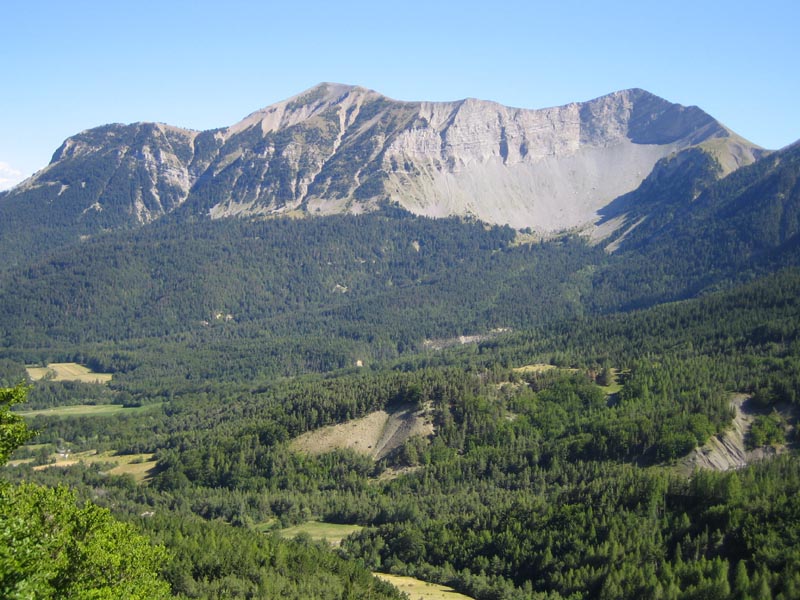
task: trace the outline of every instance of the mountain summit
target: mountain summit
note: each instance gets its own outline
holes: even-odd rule
[[[25,226],[25,215],[49,213],[30,222],[41,228],[44,220],[75,238],[105,229],[141,225],[173,212],[213,218],[291,214],[320,215],[368,211],[385,202],[395,202],[415,214],[439,217],[455,215],[547,233],[590,228],[599,220],[599,212],[617,198],[637,188],[661,159],[697,147],[715,159],[720,176],[754,160],[762,152],[698,108],[676,105],[640,89],[620,91],[586,102],[537,110],[510,108],[493,102],[470,99],[452,102],[400,102],[360,87],[325,82],[298,95],[255,112],[228,128],[198,132],[155,123],[115,124],[84,131],[66,140],[45,168],[0,199],[2,221]]]

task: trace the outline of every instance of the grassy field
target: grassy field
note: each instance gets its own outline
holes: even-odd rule
[[[619,383],[620,375],[623,374],[619,369],[612,368],[612,382],[607,386],[598,386],[608,395],[616,394],[622,389],[622,385]],[[542,373],[558,368],[553,365],[540,363],[514,368],[513,370],[520,373]],[[561,371],[570,372],[576,372],[578,369],[568,368],[562,368]]]
[[[347,525],[326,523],[315,521],[310,521],[299,525],[279,530],[279,534],[283,537],[288,538],[292,538],[299,534],[307,534],[315,541],[325,540],[337,547],[345,537],[362,529],[360,525]]]
[[[156,404],[141,406],[143,407],[125,407],[121,405],[102,404],[100,405],[75,405],[43,409],[14,412],[24,417],[44,416],[55,417],[90,416],[108,416],[122,413],[127,414],[144,411],[156,406]]]
[[[617,393],[621,390],[623,386],[620,382],[620,376],[622,373],[619,369],[613,368],[611,370],[612,374],[612,378],[611,383],[607,386],[598,386],[608,395],[612,395]]]
[[[376,572],[374,575],[385,581],[389,582],[403,592],[407,594],[410,600],[472,600],[470,597],[456,592],[451,588],[442,585],[430,583],[417,579],[409,577],[386,574]]]
[[[85,366],[75,363],[51,363],[44,367],[26,367],[29,377],[34,381],[48,378],[54,381],[77,381],[87,383],[108,383],[112,378],[112,374],[108,373],[95,373]]]
[[[153,454],[138,454],[136,455],[131,455],[111,456],[111,461],[117,462],[117,465],[108,472],[112,475],[131,475],[138,484],[146,480],[157,465],[157,461],[152,460]]]
[[[132,475],[137,482],[141,482],[145,480],[151,471],[156,465],[152,454],[136,454],[118,455],[111,451],[97,453],[96,449],[83,452],[63,455],[54,453],[55,462],[45,465],[36,466],[33,470],[40,470],[55,467],[65,467],[80,463],[88,464],[103,463],[111,463],[115,465],[108,473],[114,475]]]

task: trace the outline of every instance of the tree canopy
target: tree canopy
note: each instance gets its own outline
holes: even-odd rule
[[[84,600],[103,600],[108,599],[147,600],[171,597],[170,586],[159,574],[167,553],[163,546],[155,546],[133,526],[114,519],[108,510],[88,502],[78,507],[75,493],[63,486],[51,488],[25,483],[16,485],[0,482],[0,597],[11,599],[31,599],[70,598]],[[21,417],[10,412],[11,406],[25,401],[27,387],[19,386],[0,390],[0,461],[7,462],[10,453],[33,435]]]

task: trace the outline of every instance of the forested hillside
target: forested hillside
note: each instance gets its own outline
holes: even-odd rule
[[[28,403],[0,413],[1,460],[27,437],[19,416],[38,434],[15,452],[2,472],[0,508],[10,517],[41,500],[58,506],[67,529],[93,516],[114,532],[127,534],[150,558],[142,574],[157,593],[182,598],[400,598],[398,591],[372,577],[370,571],[391,572],[443,583],[477,599],[800,598],[800,470],[797,453],[800,400],[800,274],[797,263],[797,148],[788,148],[718,181],[708,155],[677,154],[609,215],[636,227],[595,245],[573,234],[544,241],[526,233],[469,220],[419,218],[389,204],[371,214],[319,218],[215,221],[166,217],[135,230],[102,233],[0,275],[0,385],[10,387],[38,372],[44,379],[2,393]],[[407,435],[384,457],[343,447],[325,452],[305,451],[292,441],[330,425],[349,427],[377,412],[414,414],[433,434]],[[79,578],[34,579],[37,568],[22,567],[15,547],[34,521],[34,545],[47,538],[43,523],[27,508],[26,516],[1,532],[11,540],[0,549],[0,584],[21,598],[28,583],[57,588]],[[691,459],[736,423],[742,428],[746,467],[726,472],[701,470]],[[318,522],[351,526],[337,547],[304,534],[285,540],[286,528]],[[85,364],[109,382],[61,381],[49,362]],[[67,484],[73,491],[34,487]]]
[[[706,155],[691,150],[663,162],[638,190],[616,201],[617,207],[609,212],[609,217],[624,211],[630,230],[618,241],[617,260],[600,269],[595,279],[591,301],[595,307],[610,306],[628,308],[688,297],[750,279],[760,274],[800,263],[800,186],[797,181],[800,170],[800,146],[795,144],[717,181],[713,174],[718,165]]]
[[[765,419],[779,414],[780,434],[769,441],[777,447],[794,443],[800,355],[800,274],[787,271],[728,292],[630,314],[555,322],[479,343],[415,356],[371,369],[279,380],[243,380],[239,383],[190,382],[167,398],[156,380],[118,383],[116,393],[161,400],[147,411],[104,417],[37,417],[31,424],[41,431],[37,444],[68,445],[73,453],[89,449],[154,453],[158,462],[146,485],[101,475],[102,465],[31,471],[20,465],[5,476],[72,482],[84,494],[130,518],[173,553],[163,570],[174,591],[190,597],[244,596],[251,590],[303,589],[301,583],[275,583],[274,574],[277,539],[253,532],[316,519],[367,526],[343,544],[342,555],[370,567],[445,582],[477,598],[786,597],[798,597],[795,497],[800,483],[795,457],[788,455],[729,474],[701,473],[689,478],[668,466],[731,422],[730,393],[751,393]],[[396,454],[378,463],[349,450],[315,457],[295,454],[287,443],[298,434],[327,424],[345,422],[378,409],[409,404],[425,409],[436,426],[433,438],[410,438]],[[306,540],[281,552],[323,553],[308,560],[342,574],[347,564]],[[517,369],[539,363],[555,364],[565,369]],[[621,388],[599,387],[614,377],[617,372]],[[33,389],[32,399],[47,406],[43,392]],[[244,554],[224,550],[219,544],[235,544]],[[216,529],[210,518],[235,525]],[[290,572],[305,573],[297,562]]]
[[[421,346],[424,339],[481,333],[579,314],[589,271],[583,268],[600,258],[603,251],[572,239],[516,247],[513,230],[457,221],[419,218],[388,208],[385,213],[309,220],[223,221],[190,224],[167,220],[130,234],[102,237],[11,274],[0,281],[0,323],[7,352],[27,353],[25,360],[37,361],[37,349],[113,342],[113,353],[120,354],[131,345],[178,346],[177,362],[186,356],[186,351],[223,345],[244,358],[231,365],[244,373],[257,368],[274,374],[324,370],[355,364],[355,360],[384,359]],[[126,370],[94,345],[90,353],[105,369]],[[207,356],[200,370],[217,369],[214,375],[224,375],[224,364],[217,368]],[[183,377],[199,365],[179,365]],[[259,351],[258,366],[246,355]],[[240,341],[231,349],[230,338]]]

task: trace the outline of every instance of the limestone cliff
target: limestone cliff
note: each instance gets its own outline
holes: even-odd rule
[[[361,87],[326,83],[256,112],[229,128],[200,133],[157,124],[111,125],[83,132],[67,140],[55,154],[50,165],[7,195],[6,203],[32,194],[49,203],[59,202],[76,221],[105,227],[146,223],[176,210],[214,218],[307,213],[317,215],[370,210],[385,201],[396,202],[413,213],[435,217],[460,215],[545,233],[591,228],[602,208],[640,185],[659,160],[696,145],[713,154],[723,174],[753,161],[761,151],[740,138],[698,108],[675,105],[639,89],[616,92],[590,101],[537,110],[510,108],[492,102],[470,99],[454,102],[398,102]]]

